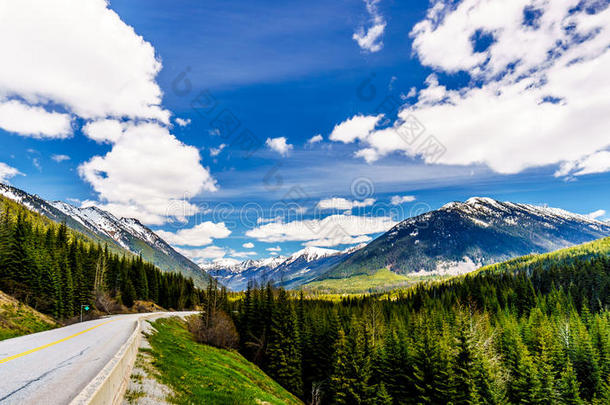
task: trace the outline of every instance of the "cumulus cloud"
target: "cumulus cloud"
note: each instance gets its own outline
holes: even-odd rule
[[[31,104],[44,106],[49,110],[51,104],[61,106],[68,111],[85,119],[104,118],[108,116],[153,119],[168,123],[170,113],[161,107],[162,92],[154,79],[161,68],[161,62],[156,58],[154,48],[140,36],[113,11],[105,0],[60,0],[50,1],[22,0],[17,2],[3,2],[0,18],[0,38],[19,38],[11,41],[0,41],[0,54],[8,55],[0,66],[0,97],[17,95]]]
[[[303,243],[304,246],[311,247],[332,247],[340,245],[345,245],[367,243],[373,239],[369,236],[365,235],[359,236],[351,236],[343,234],[336,234],[329,237],[321,238],[313,240]]]
[[[350,200],[343,198],[332,198],[328,199],[324,199],[319,201],[316,208],[323,210],[337,209],[338,210],[350,210],[354,208],[372,206],[376,200],[372,198],[368,198],[362,201],[354,200]]]
[[[190,124],[191,123],[191,119],[185,119],[177,117],[175,120],[176,124],[177,124],[182,127],[184,127]]]
[[[236,251],[232,249],[228,253],[231,257],[243,259],[249,257],[258,255],[257,254],[257,253],[253,251]]]
[[[177,251],[192,260],[196,263],[200,265],[207,262],[216,260],[224,258],[227,253],[225,249],[217,246],[207,246],[207,247],[198,249],[194,249],[176,248]]]
[[[85,135],[99,143],[114,143],[118,141],[122,135],[127,125],[117,120],[111,119],[103,119],[87,123],[82,130]]]
[[[228,237],[231,233],[230,231],[223,222],[217,223],[208,221],[195,225],[193,228],[181,229],[175,232],[160,230],[155,231],[155,233],[167,242],[173,245],[184,246],[204,246],[212,243],[214,239],[219,239]]]
[[[396,195],[391,197],[391,204],[394,205],[399,205],[404,203],[409,202],[415,201],[415,196],[408,195],[404,196],[400,196]]]
[[[588,214],[587,216],[593,219],[597,219],[605,216],[606,215],[606,211],[602,209],[598,209],[600,210],[597,210]]]
[[[342,215],[333,215],[320,219],[302,220],[283,223],[279,222],[269,223],[247,231],[246,236],[265,242],[301,241],[310,246],[335,246],[341,244],[349,244],[365,242],[371,239],[368,235],[386,231],[397,223],[389,217],[377,217]]]
[[[0,183],[8,183],[8,179],[9,179],[17,175],[21,174],[23,174],[16,169],[2,162],[0,162]]]
[[[282,249],[278,246],[274,247],[271,247],[266,249],[267,251],[272,252],[280,252],[281,250]]]
[[[16,100],[12,100],[3,102],[1,98],[2,94],[2,87],[0,83],[0,127],[6,131],[15,133],[20,135],[38,138],[49,138],[62,139],[72,136],[71,118],[69,114],[54,112],[50,112],[39,106],[30,106]],[[1,41],[4,42],[13,42],[11,41]],[[0,72],[2,71],[2,67],[0,67]],[[4,60],[3,64],[8,61]]]
[[[454,165],[485,164],[498,173],[516,173],[532,167],[563,164],[557,175],[571,174],[581,175],[609,170],[607,151],[610,142],[607,136],[610,84],[610,8],[594,4],[578,8],[580,1],[572,0],[558,2],[529,0],[501,1],[464,0],[456,6],[453,2],[437,1],[429,11],[426,18],[415,26],[412,32],[414,53],[423,64],[443,73],[467,71],[478,84],[450,90],[432,74],[418,94],[416,103],[403,107],[397,121],[391,126],[337,139],[343,142],[359,142],[362,147],[356,155],[372,162],[388,154],[398,152],[431,163]],[[525,9],[535,8],[539,17],[525,21]],[[484,44],[477,43],[477,38],[487,38]],[[368,116],[369,122],[376,122],[374,116]],[[337,126],[348,125],[349,120]],[[420,125],[414,125],[414,118]]]
[[[252,242],[249,242],[245,243],[241,246],[247,249],[251,249],[254,248],[254,244]]]
[[[16,2],[2,2],[0,17],[0,37],[19,39],[11,41],[0,41],[0,54],[8,55],[0,65],[0,127],[18,134],[36,137],[66,138],[72,134],[72,123],[84,121],[83,134],[97,142],[112,144],[112,149],[104,156],[96,156],[79,166],[79,175],[97,191],[99,201],[91,202],[120,216],[135,217],[148,224],[160,224],[173,219],[184,220],[185,213],[193,214],[197,212],[196,206],[180,200],[203,191],[215,191],[216,185],[208,170],[201,165],[198,149],[181,143],[169,131],[171,113],[161,105],[163,93],[155,80],[162,66],[152,46],[120,19],[105,0],[58,0],[50,1],[25,0]],[[175,119],[178,126],[188,122]]]
[[[335,126],[329,137],[330,140],[346,143],[350,143],[356,140],[365,140],[368,136],[375,128],[377,124],[383,115],[371,116],[356,115]]]
[[[53,154],[51,157],[51,159],[58,163],[68,160],[70,160],[70,156],[63,154]]]
[[[321,142],[323,139],[322,135],[321,134],[317,134],[315,135],[309,139],[308,138],[307,144],[311,145],[317,143]]]
[[[192,196],[204,191],[215,191],[217,186],[209,171],[200,164],[200,155],[197,148],[183,144],[169,132],[167,128],[153,123],[147,123],[138,125],[129,126],[105,156],[96,156],[79,166],[79,173],[82,178],[91,184],[101,200],[100,206],[119,216],[133,216],[148,224],[162,224],[167,221],[167,217],[183,219],[185,211],[192,215],[198,212],[197,207],[183,200],[187,196]]]
[[[377,52],[383,48],[382,36],[386,27],[386,21],[379,11],[378,6],[380,0],[364,0],[371,21],[370,22],[371,26],[367,29],[361,27],[354,33],[352,37],[358,44],[361,49],[370,52]]]
[[[601,173],[610,171],[610,151],[600,151],[573,161],[564,162],[555,173],[556,178],[569,175],[579,176],[589,174]]]
[[[278,137],[276,138],[267,138],[266,145],[271,149],[279,153],[280,155],[285,156],[293,149],[293,145],[287,143],[287,137]]]

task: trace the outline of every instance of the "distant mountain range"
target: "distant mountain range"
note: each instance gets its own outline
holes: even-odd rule
[[[335,265],[346,259],[365,245],[360,245],[343,251],[313,247],[308,247],[296,252],[289,257],[281,256],[255,260],[248,260],[241,262],[222,260],[210,264],[202,265],[202,269],[206,270],[210,275],[229,288],[236,291],[245,289],[251,280],[261,284],[270,281],[275,285],[280,285],[286,288],[295,288],[313,280]]]
[[[610,224],[561,209],[499,201],[489,198],[474,197],[464,202],[451,202],[436,210],[403,221],[367,245],[343,251],[308,247],[288,257],[278,257],[240,262],[227,261],[206,265],[201,267],[231,289],[240,290],[245,288],[250,280],[264,283],[270,281],[288,288],[296,288],[311,282],[329,279],[341,279],[361,275],[375,275],[379,269],[386,268],[397,274],[413,276],[438,276],[463,274],[484,266],[531,253],[544,253],[605,237],[610,235]]]
[[[411,275],[448,275],[465,273],[485,265],[532,253],[544,253],[601,238],[610,235],[610,224],[582,215],[572,213],[561,209],[508,202],[502,202],[489,198],[473,197],[464,202],[451,202],[436,210],[403,221],[325,273],[320,278],[343,278],[361,274],[371,274],[381,268],[388,268],[395,273]]]
[[[197,286],[201,287],[206,286],[210,276],[200,269],[198,265],[179,253],[151,230],[133,218],[118,218],[108,212],[95,207],[79,208],[60,201],[47,201],[37,196],[8,185],[0,184],[0,194],[56,222],[65,222],[67,226],[103,244],[105,243],[120,250],[126,250],[136,255],[142,255],[143,259],[154,264],[164,271],[175,271],[192,278]]]
[[[287,288],[296,288],[311,282],[329,279],[341,279],[359,275],[374,275],[379,269],[386,268],[397,274],[413,276],[436,276],[462,274],[484,266],[531,253],[543,253],[610,236],[610,223],[555,208],[499,201],[489,198],[473,197],[464,202],[451,202],[438,209],[403,221],[367,245],[360,245],[343,251],[313,247],[307,247],[287,257],[282,256],[239,262],[229,259],[199,266],[178,252],[151,230],[134,218],[119,218],[97,207],[79,208],[60,201],[48,201],[11,186],[0,184],[0,194],[57,222],[65,222],[67,226],[118,251],[128,251],[141,257],[166,271],[177,271],[193,279],[198,287],[205,286],[211,276],[232,290],[244,290],[251,280],[260,283],[272,282]]]

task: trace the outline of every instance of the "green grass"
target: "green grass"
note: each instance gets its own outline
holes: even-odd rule
[[[255,365],[249,362],[236,352],[214,348],[194,341],[184,322],[176,318],[158,320],[152,323],[157,332],[148,337],[151,347],[152,362],[158,372],[158,380],[173,389],[175,394],[170,400],[177,404],[220,404],[225,405],[236,404],[301,404],[303,403],[270,378]]]
[[[52,319],[36,311],[32,308],[19,302],[13,298],[5,294],[0,291],[0,341],[3,340],[28,334],[39,332],[57,327],[57,325]]]
[[[469,275],[473,275],[483,272],[509,272],[520,271],[537,266],[544,268],[560,264],[565,266],[576,260],[585,260],[588,258],[610,256],[610,237],[606,237],[598,240],[543,254],[533,254],[520,257],[503,262],[482,267]]]
[[[413,283],[416,279],[403,275],[396,274],[385,268],[378,270],[372,274],[362,274],[340,279],[326,279],[318,281],[314,281],[303,286],[303,290],[320,293],[333,294],[353,294],[383,292],[394,288],[403,287]]]

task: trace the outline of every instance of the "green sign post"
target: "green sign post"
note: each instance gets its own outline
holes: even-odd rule
[[[89,305],[81,305],[80,316],[80,322],[84,321],[83,320],[83,308],[85,311],[89,311],[90,308]]]

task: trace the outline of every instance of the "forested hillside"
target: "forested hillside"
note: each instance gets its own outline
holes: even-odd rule
[[[150,300],[166,308],[180,309],[193,307],[198,300],[198,292],[191,281],[180,274],[161,272],[158,268],[136,256],[126,253],[122,255],[109,251],[108,247],[94,242],[85,236],[26,209],[15,202],[0,198],[0,289],[39,311],[61,319],[68,318],[78,313],[82,304],[95,305],[101,310],[108,309],[101,307],[122,304],[130,307],[135,300]]]
[[[297,297],[271,287],[248,289],[241,300],[226,307],[234,316],[240,335],[240,352],[297,396],[317,404],[558,404],[610,404],[610,238],[554,254],[523,258],[470,275],[443,282],[427,283],[392,294],[347,298],[337,302],[301,296]]]

